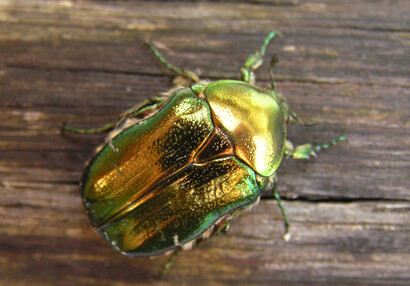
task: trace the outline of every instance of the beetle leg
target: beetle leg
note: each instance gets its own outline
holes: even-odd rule
[[[61,132],[69,132],[79,134],[94,134],[105,133],[109,131],[110,131],[116,127],[117,122],[112,122],[110,123],[104,125],[104,126],[97,128],[86,128],[88,129],[75,128],[68,126],[64,123],[61,129]]]
[[[230,222],[227,222],[219,231],[219,233],[223,235],[227,234],[230,229]]]
[[[119,123],[128,118],[137,117],[145,113],[149,113],[153,110],[157,109],[160,105],[166,101],[166,98],[156,97],[152,97],[143,101],[142,103],[127,110],[120,115],[120,120],[115,122],[108,123],[101,127],[95,128],[85,128],[85,129],[68,126],[64,123],[61,129],[62,132],[69,132],[79,134],[96,134],[109,132],[119,125]]]
[[[274,81],[273,73],[271,70],[272,89],[270,89],[276,92],[275,93],[275,95],[279,102],[286,115],[285,117],[286,119],[286,123],[289,123],[289,120],[292,119],[296,121],[300,126],[312,126],[316,124],[314,121],[311,121],[304,123],[298,118],[297,114],[291,111],[290,111],[288,103],[286,101],[280,93],[275,91],[275,82]],[[271,60],[275,61],[275,57]]]
[[[275,80],[274,73],[273,71],[274,67],[279,60],[279,58],[277,54],[274,54],[272,57],[270,65],[269,74],[270,72],[271,84],[271,89],[275,91],[276,89],[276,85]]]
[[[313,157],[317,157],[317,152],[320,152],[321,150],[325,150],[332,146],[336,145],[339,142],[346,141],[346,138],[344,134],[333,140],[328,143],[317,145],[309,143],[299,145],[294,148],[291,142],[287,140],[285,145],[285,156],[295,159],[310,159],[313,155]]]
[[[227,234],[230,228],[230,222],[228,222],[230,221],[226,222],[217,228],[217,229],[215,233],[218,234],[223,235]]]
[[[293,112],[288,111],[288,113],[289,117],[296,121],[298,125],[308,127],[308,126],[312,126],[316,124],[316,122],[312,121],[307,122],[305,123],[303,122],[299,119],[297,114]]]
[[[185,69],[181,69],[172,64],[167,61],[152,43],[146,43],[146,44],[150,49],[153,53],[156,58],[169,70],[173,72],[178,75],[185,77],[193,82],[199,82],[199,77],[193,72]]]
[[[141,104],[135,106],[123,112],[120,116],[122,118],[128,118],[137,117],[143,114],[144,113],[148,113],[151,111],[156,109],[168,99],[164,97],[151,97],[141,102]]]
[[[277,191],[277,177],[275,173],[273,180],[274,178],[273,194],[281,211],[284,220],[285,228],[285,235],[284,233],[283,238],[285,241],[289,241],[291,237],[290,229],[290,225],[288,213],[287,213],[286,209],[283,204],[279,194]]]
[[[181,250],[178,247],[171,255],[170,257],[164,266],[160,274],[159,278],[162,279],[163,279],[165,275],[169,269],[175,262],[176,257],[177,257]]]
[[[272,31],[265,39],[260,49],[253,54],[249,56],[247,60],[245,61],[244,65],[241,69],[241,77],[242,81],[253,84],[255,80],[255,78],[254,71],[261,66],[263,62],[263,58],[265,54],[266,49],[269,43],[276,35],[280,35],[280,33],[276,31]]]

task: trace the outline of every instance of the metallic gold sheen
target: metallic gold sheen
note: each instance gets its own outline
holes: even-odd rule
[[[226,157],[202,164],[190,164],[151,191],[150,198],[138,207],[127,213],[121,218],[103,227],[98,230],[105,238],[113,244],[116,249],[128,255],[135,256],[152,256],[170,250],[194,239],[206,230],[215,224],[218,219],[227,214],[243,208],[255,202],[261,194],[255,179],[255,174],[253,170],[233,157]]]
[[[93,226],[97,228],[110,223],[131,211],[135,208],[146,203],[151,199],[153,190],[170,176],[172,176],[192,161],[194,156],[201,146],[210,135],[213,129],[210,111],[207,103],[198,97],[189,89],[179,90],[174,93],[162,109],[152,116],[123,131],[117,136],[98,153],[87,166],[82,179],[82,191],[83,199]]]
[[[239,81],[227,80],[213,82],[206,86],[204,91],[205,97],[211,107],[215,125],[223,130],[227,135],[233,144],[236,156],[245,162],[260,175],[267,177],[271,176],[278,167],[282,159],[284,151],[286,136],[286,126],[285,115],[273,91],[266,92],[252,85]]]
[[[207,85],[197,84],[194,89],[190,88],[176,90],[156,113],[124,130],[114,130],[115,137],[108,142],[87,166],[82,179],[82,196],[92,223],[99,233],[119,251],[130,256],[151,256],[171,250],[197,238],[221,220],[254,203],[281,161],[285,140],[285,117],[274,93],[270,94],[246,83],[234,81],[218,81]],[[222,220],[216,227],[225,227]]]

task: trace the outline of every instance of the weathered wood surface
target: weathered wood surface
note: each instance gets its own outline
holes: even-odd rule
[[[409,213],[410,185],[410,115],[409,70],[410,6],[409,1],[241,1],[226,3],[159,2],[23,1],[0,1],[0,285],[132,285],[143,284],[188,285],[409,285],[410,277]],[[61,136],[59,129],[65,120],[77,126],[97,126],[115,119],[117,114],[149,96],[156,95],[170,87],[169,75],[155,62],[142,42],[155,40],[170,60],[180,66],[195,70],[204,78],[237,78],[241,64],[260,44],[271,29],[278,29],[284,34],[268,48],[268,54],[279,53],[281,60],[275,70],[278,88],[303,120],[315,120],[319,124],[309,128],[290,126],[289,135],[294,142],[325,141],[345,131],[349,141],[323,153],[313,161],[284,161],[279,171],[280,189],[291,218],[293,235],[290,243],[282,240],[283,229],[280,213],[268,194],[252,212],[239,218],[226,236],[216,238],[192,251],[181,254],[164,281],[156,280],[166,258],[132,259],[119,255],[91,229],[80,199],[78,182],[83,166],[101,140],[101,136]],[[262,86],[268,86],[268,68],[266,64],[257,72]]]

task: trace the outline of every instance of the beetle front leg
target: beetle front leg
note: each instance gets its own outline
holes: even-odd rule
[[[186,69],[181,69],[174,65],[168,62],[157,49],[152,43],[146,43],[146,44],[150,49],[153,53],[154,55],[164,67],[176,74],[184,77],[192,81],[193,82],[199,82],[200,80],[198,76],[193,72]]]
[[[253,54],[249,56],[247,60],[245,61],[244,65],[241,69],[241,77],[242,81],[249,83],[254,84],[255,80],[255,78],[254,71],[261,66],[263,62],[263,58],[265,54],[266,49],[268,45],[273,38],[278,35],[280,36],[280,33],[276,31],[272,31],[265,39],[259,51],[257,51]]]
[[[288,140],[286,141],[285,152],[285,156],[289,158],[296,159],[309,159],[312,157],[317,157],[317,153],[321,151],[321,150],[325,150],[335,145],[340,142],[345,141],[346,141],[346,138],[344,134],[333,140],[328,143],[325,143],[320,145],[316,145],[311,143],[307,143],[293,147],[293,144]]]

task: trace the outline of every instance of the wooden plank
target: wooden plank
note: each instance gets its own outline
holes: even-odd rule
[[[233,226],[230,234],[213,239],[195,250],[181,254],[165,281],[171,283],[195,283],[200,278],[204,284],[229,285],[233,284],[318,285],[406,285],[408,281],[409,248],[408,243],[408,203],[365,202],[355,203],[326,203],[294,202],[286,203],[292,219],[292,239],[287,243],[280,238],[283,233],[281,217],[274,201],[265,200],[250,214],[240,217]],[[2,260],[8,271],[2,282],[6,285],[22,282],[47,285],[61,285],[78,284],[86,281],[90,285],[107,285],[116,281],[128,285],[153,282],[167,257],[152,259],[130,259],[115,252],[88,227],[88,220],[81,208],[79,196],[70,196],[71,204],[67,203],[67,199],[60,195],[65,204],[36,207],[25,204],[7,207],[7,217],[2,219],[10,226],[2,231],[1,244]],[[30,214],[30,220],[22,224],[21,219],[22,213]],[[19,225],[21,229],[16,234],[14,225]],[[47,243],[43,242],[47,233]]]
[[[410,102],[409,81],[409,6],[408,1],[246,1],[182,3],[175,1],[161,2],[22,1],[0,2],[0,285],[142,285],[156,283],[164,285],[196,284],[209,285],[408,285],[410,264],[409,233]],[[246,57],[257,49],[265,36],[272,29],[281,30],[283,37],[275,40],[268,49],[268,56],[278,52],[281,59],[275,70],[278,88],[303,120],[318,122],[314,127],[289,126],[289,136],[295,143],[327,141],[345,131],[349,142],[326,151],[312,161],[284,161],[278,172],[281,193],[291,217],[293,237],[289,243],[282,240],[283,228],[279,212],[269,193],[251,213],[240,217],[226,236],[215,238],[193,251],[182,253],[164,281],[158,282],[157,276],[168,257],[149,259],[130,259],[117,253],[91,229],[80,199],[78,181],[85,163],[104,136],[61,136],[59,129],[65,121],[78,126],[97,126],[116,119],[117,114],[146,98],[168,90],[171,78],[155,61],[142,42],[154,41],[172,63],[197,71],[203,79],[238,78],[238,71]],[[264,64],[257,73],[261,86],[269,86],[268,64]]]

